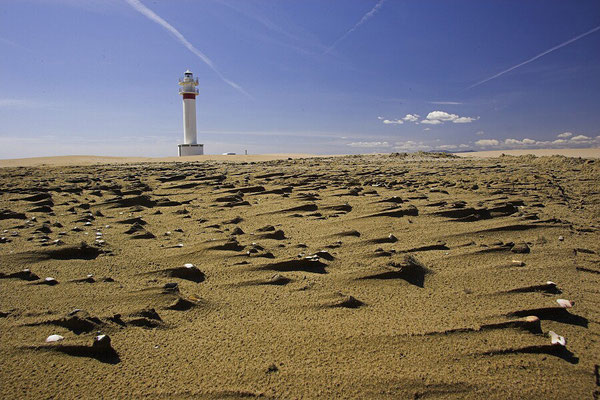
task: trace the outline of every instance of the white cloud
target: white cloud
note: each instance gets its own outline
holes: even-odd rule
[[[385,124],[401,124],[405,121],[408,122],[412,122],[416,124],[422,123],[432,125],[439,125],[445,122],[450,122],[463,124],[472,122],[479,119],[479,117],[460,116],[456,114],[449,113],[442,111],[433,111],[428,113],[426,117],[419,122],[420,114],[406,114],[405,117],[397,119],[385,119],[381,116],[377,117]]]
[[[420,116],[417,114],[407,114],[403,119],[404,121],[411,122],[417,122]]]
[[[4,98],[0,98],[0,108],[24,108],[41,107],[42,104],[30,99],[5,98]]]
[[[524,148],[545,148],[568,147],[575,148],[580,147],[583,145],[593,145],[600,142],[600,137],[594,139],[584,135],[578,135],[568,139],[560,138],[552,141],[548,140],[544,141],[540,141],[528,138],[525,138],[521,140],[510,138],[506,139],[502,142],[494,139],[488,140],[480,140],[475,143],[479,146],[495,146],[502,145],[505,149]]]
[[[438,149],[444,150],[448,150],[455,149],[459,146],[453,145],[441,145],[436,147],[440,148]]]
[[[565,133],[558,134],[557,137],[560,138],[567,138],[573,135],[571,132],[563,132]]]
[[[445,122],[450,122],[463,124],[472,122],[479,119],[479,117],[460,116],[456,114],[449,113],[442,111],[433,111],[428,113],[426,117],[419,122],[420,114],[407,114],[403,118],[393,119],[385,119],[381,116],[376,117],[385,124],[401,124],[404,122],[411,122],[417,124],[422,123],[432,125],[439,125]]]
[[[430,131],[432,129],[428,127],[427,127],[422,130],[426,131]]]
[[[429,120],[450,121],[452,121],[458,118],[459,118],[459,116],[455,114],[451,114],[446,112],[440,111],[433,111],[428,114],[426,118]]]
[[[441,105],[459,105],[463,104],[462,102],[446,101],[431,101],[430,104]]]
[[[475,120],[480,119],[477,117],[478,118],[470,117],[460,117],[455,119],[451,122],[456,123],[470,123],[474,121]]]
[[[505,140],[505,144],[510,145],[518,145],[522,142],[516,139],[510,139],[510,138]]]
[[[482,130],[480,130],[475,133],[475,134],[479,136],[481,136],[485,134],[486,133]]]
[[[584,135],[578,135],[571,138],[570,141],[580,142],[590,140],[591,138]]]
[[[421,121],[421,123],[425,124],[436,125],[442,124],[443,123],[439,120],[433,120],[426,119]]]
[[[398,150],[407,151],[429,150],[432,148],[428,145],[423,142],[417,142],[409,140],[408,141],[400,142],[396,142],[394,149]]]
[[[500,144],[498,140],[494,139],[482,139],[475,142],[475,144],[479,146],[497,146]]]
[[[470,123],[480,118],[478,117],[462,117],[456,114],[453,114],[442,111],[432,111],[427,115],[426,120],[431,121],[439,121],[433,124],[438,124],[443,122],[464,123]],[[432,123],[423,121],[421,123]]]
[[[391,145],[387,142],[382,142],[376,141],[378,142],[356,142],[348,143],[347,145],[351,147],[364,148],[371,148],[384,147],[388,147]]]
[[[512,139],[508,138],[503,142],[507,145],[514,146],[519,146],[528,145],[528,146],[545,143],[543,142],[538,142],[538,141],[527,138],[526,138],[522,140]]]

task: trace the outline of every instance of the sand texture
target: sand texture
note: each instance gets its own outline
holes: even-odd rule
[[[0,335],[0,398],[141,398],[230,399],[259,397],[269,399],[481,399],[590,399],[599,395],[600,329],[600,160],[530,156],[475,159],[418,154],[283,159],[260,162],[199,161],[75,166],[7,167],[0,169]],[[551,344],[550,331],[566,338],[566,347]],[[557,299],[575,302],[572,308],[562,308]],[[60,335],[64,340],[46,343],[49,335]]]

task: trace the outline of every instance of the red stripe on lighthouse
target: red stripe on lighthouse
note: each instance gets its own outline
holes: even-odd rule
[[[197,94],[189,93],[184,93],[183,95],[183,99],[195,99],[196,95]]]

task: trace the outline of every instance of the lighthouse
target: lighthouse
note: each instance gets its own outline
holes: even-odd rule
[[[198,80],[194,78],[193,73],[189,70],[184,72],[184,77],[179,79],[179,93],[182,97],[183,101],[183,117],[184,143],[178,145],[178,150],[179,156],[203,155],[203,144],[197,144],[197,138],[196,115],[196,100]]]

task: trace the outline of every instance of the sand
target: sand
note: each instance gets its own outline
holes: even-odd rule
[[[258,162],[293,159],[323,157],[340,157],[344,155],[322,155],[295,153],[277,153],[279,154],[233,155],[212,155],[177,157],[119,157],[101,156],[81,155],[8,159],[0,159],[0,168],[5,167],[57,166],[97,165],[114,164],[181,162],[219,161],[236,162]],[[453,153],[457,156],[469,158],[492,158],[507,155],[534,155],[539,157],[544,156],[560,155],[568,157],[600,158],[600,148],[585,148],[583,149],[538,149],[506,150]]]
[[[299,158],[275,156],[269,161],[224,159],[187,162],[139,162],[110,159],[41,160],[0,168],[0,258],[0,398],[266,398],[273,399],[460,398],[592,398],[598,395],[600,272],[600,160],[553,157],[460,158],[449,155],[418,154]],[[551,344],[550,331],[566,338],[566,347]],[[557,298],[575,301],[573,308],[560,308]],[[62,341],[45,343],[49,335],[62,335]]]

